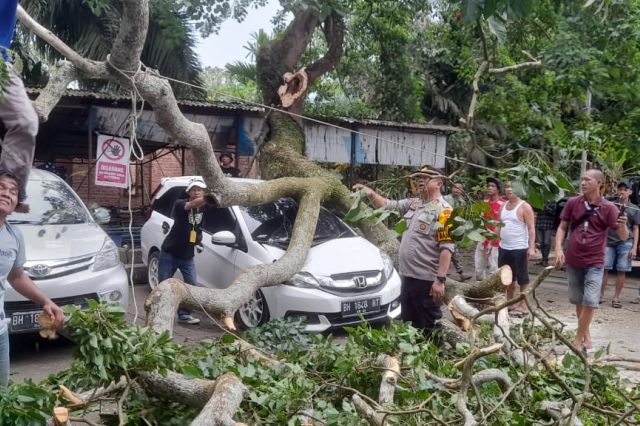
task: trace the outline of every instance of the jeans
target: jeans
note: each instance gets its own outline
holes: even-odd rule
[[[0,119],[3,123],[6,131],[2,145],[2,152],[0,158],[0,170],[11,172],[19,179],[19,201],[24,201],[26,197],[26,188],[27,182],[34,158],[36,138],[38,131],[39,121],[32,102],[29,98],[20,77],[14,71],[9,65],[9,84],[3,100],[0,104]]]
[[[191,285],[196,285],[196,276],[195,263],[193,258],[189,258],[185,259],[176,257],[165,251],[161,251],[159,262],[158,274],[159,282],[173,277],[176,271],[179,269],[183,276],[184,282]],[[191,311],[187,309],[179,308],[178,313],[179,317],[190,315]]]
[[[9,357],[10,350],[9,345],[9,334],[7,329],[0,337],[0,387],[6,387],[8,383],[9,377],[10,368]]]
[[[536,231],[539,244],[540,244],[540,248],[542,255],[542,262],[548,262],[551,245],[551,241],[553,229],[542,229],[538,228]]]

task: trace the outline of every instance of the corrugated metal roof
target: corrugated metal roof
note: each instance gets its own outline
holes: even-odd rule
[[[186,106],[191,107],[233,110],[256,112],[264,112],[264,108],[239,101],[207,101],[185,100],[177,100],[179,106]],[[66,89],[63,96],[70,98],[93,99],[120,102],[130,101],[131,98],[127,95],[102,92],[96,92],[70,89]],[[40,94],[43,89],[41,88],[28,87],[26,89],[29,94]]]
[[[449,134],[461,131],[461,128],[445,125],[399,122],[371,119],[358,119],[346,117],[316,117],[317,119],[351,126],[356,125],[379,127],[422,130],[432,132]],[[239,101],[208,101],[186,100],[177,100],[179,106],[232,111],[241,111],[259,113],[265,112],[264,108],[252,104]],[[70,98],[92,99],[103,100],[118,102],[123,102],[131,100],[129,96],[122,94],[66,89],[64,96]],[[39,94],[44,89],[40,88],[28,87],[27,92],[31,94]]]
[[[419,123],[397,122],[372,119],[358,119],[346,117],[339,117],[333,120],[336,120],[342,123],[353,125],[354,124],[375,127],[389,127],[411,129],[419,129],[439,132],[444,133],[453,133],[462,131],[462,129],[457,127],[447,125],[425,124]]]

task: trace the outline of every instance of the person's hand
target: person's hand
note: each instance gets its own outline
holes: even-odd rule
[[[444,284],[441,282],[436,278],[432,285],[430,293],[430,295],[436,303],[437,302],[442,302],[444,298],[444,294],[445,292],[444,288]]]
[[[563,251],[562,250],[558,250],[556,254],[555,265],[556,269],[559,269],[563,267],[565,263],[565,256]]]
[[[57,329],[61,328],[64,322],[64,313],[61,308],[52,301],[48,300],[43,306],[43,310],[45,314],[49,315],[50,317],[54,319],[53,328]]]
[[[621,214],[620,216],[619,214],[617,221],[618,225],[626,225],[627,221],[627,217],[626,214]]]
[[[536,251],[535,248],[530,248],[528,251],[528,260],[532,260],[534,259],[536,255]]]
[[[370,196],[373,192],[373,190],[364,184],[357,183],[353,185],[352,188],[355,191],[359,191],[364,190],[366,196]]]
[[[632,248],[629,253],[629,258],[630,260],[634,260],[636,258],[637,254],[637,250],[636,248]]]

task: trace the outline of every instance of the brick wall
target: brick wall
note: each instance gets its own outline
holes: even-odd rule
[[[134,188],[132,195],[132,208],[138,208],[150,204],[151,195],[159,185],[161,178],[166,177],[174,177],[183,175],[182,170],[182,149],[174,150],[162,149],[155,153],[156,160],[152,160],[153,156],[147,155],[144,160],[144,165],[132,165],[131,172],[135,177],[131,180]],[[63,166],[68,170],[68,177],[67,182],[87,204],[93,202],[107,207],[127,208],[128,202],[127,189],[114,188],[95,185],[95,170],[93,166],[88,173],[89,166],[86,160],[78,159],[69,160],[59,160],[54,163],[58,167]],[[189,149],[185,150],[184,175],[196,175],[193,153]],[[243,156],[238,158],[238,166],[242,173],[248,168],[252,157]],[[248,177],[257,178],[257,165],[255,161]],[[41,165],[37,161],[34,166]]]

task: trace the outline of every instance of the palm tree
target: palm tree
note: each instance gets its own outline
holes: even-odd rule
[[[24,0],[20,2],[30,15],[54,32],[64,41],[83,56],[96,60],[104,60],[109,52],[119,26],[120,14],[120,2],[116,0],[109,0],[104,4],[98,4],[93,10],[90,2],[71,0]],[[150,2],[149,30],[141,59],[146,66],[156,69],[164,76],[200,85],[201,66],[195,50],[196,41],[195,32],[186,13],[178,9],[175,2],[158,0]],[[61,58],[49,45],[21,31],[18,37],[18,44],[23,48],[15,50],[30,51],[23,46],[33,46],[39,56],[49,63]],[[184,85],[175,85],[174,90],[180,96],[204,95],[199,91],[195,91]],[[95,88],[96,83],[88,82],[81,82],[82,88]]]

